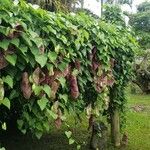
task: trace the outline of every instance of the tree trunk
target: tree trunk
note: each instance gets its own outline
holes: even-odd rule
[[[101,0],[101,18],[103,14],[103,0]]]
[[[111,133],[112,143],[113,143],[115,147],[120,147],[120,141],[121,143],[120,136],[120,123],[119,116],[119,112],[116,108],[116,111],[115,109],[113,114],[111,114]]]
[[[84,0],[81,0],[81,9],[85,8],[84,7]]]

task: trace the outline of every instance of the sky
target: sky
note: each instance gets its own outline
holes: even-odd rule
[[[100,2],[95,1],[97,0],[85,0],[85,2],[84,7],[89,9],[94,13],[100,16],[101,11],[100,8],[101,5]],[[133,0],[133,6],[132,11],[130,7],[130,6],[126,4],[127,5],[122,6],[122,10],[132,12],[130,11],[135,12],[136,12],[136,6],[141,3],[145,1],[146,0]],[[149,1],[150,1],[150,0],[147,0]]]

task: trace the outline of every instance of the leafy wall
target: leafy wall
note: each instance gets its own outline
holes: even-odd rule
[[[120,111],[123,111],[125,102],[124,89],[131,76],[132,70],[131,66],[134,58],[134,53],[136,46],[136,42],[128,28],[110,24],[100,20],[97,20],[82,13],[80,14],[69,14],[53,13],[40,9],[36,9],[22,1],[17,5],[10,0],[0,1],[0,87],[0,116],[0,123],[7,122],[7,118],[11,118],[15,116],[18,124],[18,128],[24,133],[31,130],[39,139],[44,132],[49,132],[50,128],[50,122],[54,121],[55,126],[59,128],[65,119],[65,114],[66,110],[72,113],[80,114],[86,110],[90,119],[93,114],[97,116],[107,110],[108,115],[113,112],[114,109],[119,108]]]

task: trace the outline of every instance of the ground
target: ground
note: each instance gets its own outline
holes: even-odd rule
[[[128,146],[124,149],[129,150],[149,150],[150,148],[150,95],[146,95],[138,94],[135,95],[131,94],[127,94],[128,100],[128,104],[127,121],[126,130],[128,137],[128,142],[129,140]],[[77,148],[74,146],[69,146],[63,130],[64,128],[60,130],[53,130],[50,135],[48,135],[43,138],[39,141],[32,138],[28,135],[29,136],[13,135],[6,135],[6,136],[2,138],[5,139],[5,143],[4,141],[3,143],[6,148],[6,150],[74,150]],[[81,142],[85,141],[85,145],[89,139],[90,134],[87,130],[87,122],[75,126],[75,125],[72,120],[72,127],[73,125],[72,131],[74,132],[75,138],[79,140],[77,141]],[[84,146],[82,146],[82,150],[87,150],[88,148]],[[112,147],[111,150],[113,150]]]
[[[129,110],[127,114],[127,128],[129,139],[129,143],[128,150],[149,150],[150,148],[150,95],[128,95],[129,102],[128,105],[130,109]]]

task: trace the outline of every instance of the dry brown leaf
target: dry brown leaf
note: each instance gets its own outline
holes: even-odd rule
[[[94,116],[95,115],[91,114],[89,119],[89,123],[88,130],[90,130],[93,125],[94,121]]]
[[[56,98],[56,94],[58,89],[60,85],[60,83],[56,81],[55,80],[52,84],[51,88],[52,92],[51,94],[51,98],[54,99]]]
[[[34,83],[38,85],[39,83],[40,77],[40,73],[41,71],[39,67],[37,67],[34,71],[32,76],[33,80]]]
[[[7,67],[8,64],[6,60],[2,54],[0,54],[0,69],[2,69],[6,67]]]
[[[70,85],[71,93],[72,98],[77,99],[79,95],[79,91],[78,87],[77,80],[76,76],[73,76],[71,73],[69,80]]]
[[[61,129],[60,128],[62,124],[62,120],[58,117],[54,122],[57,129]]]
[[[23,93],[23,96],[27,99],[29,99],[30,98],[32,93],[32,89],[29,81],[29,76],[27,72],[24,72],[22,75],[21,89]]]

